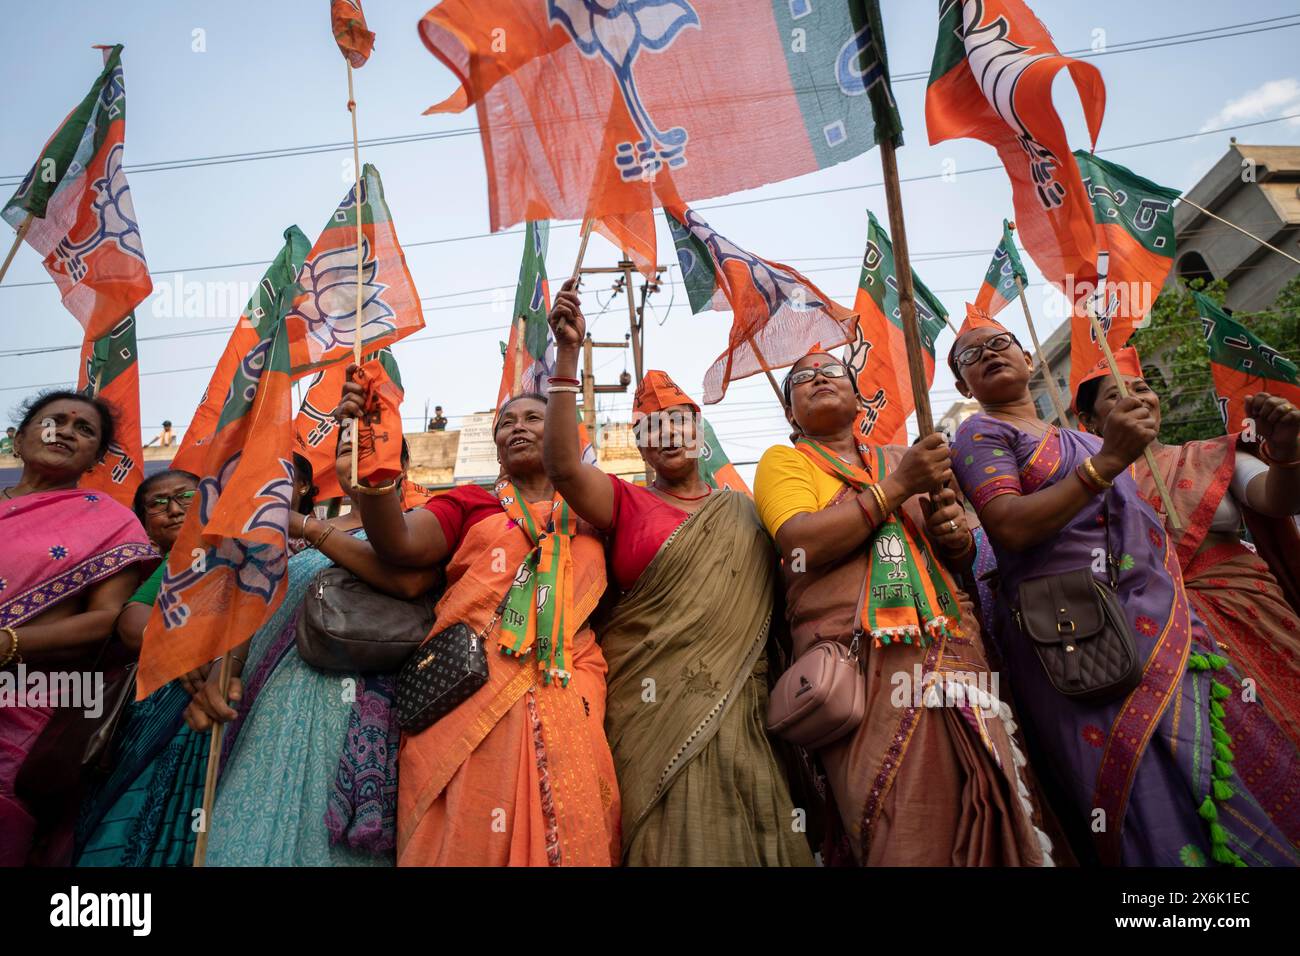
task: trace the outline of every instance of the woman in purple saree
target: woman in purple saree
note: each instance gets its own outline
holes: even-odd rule
[[[1102,438],[1041,422],[1027,387],[1032,360],[1005,328],[968,325],[960,333],[949,360],[962,392],[979,400],[983,411],[962,424],[954,442],[954,471],[986,530],[998,563],[993,616],[1010,684],[1041,773],[1050,777],[1062,801],[1056,807],[1066,829],[1091,844],[1075,848],[1107,865],[1300,865],[1300,754],[1243,686],[1240,677],[1189,606],[1177,559],[1161,522],[1141,497],[1128,468],[1156,433],[1148,411],[1135,398],[1116,405]],[[1029,642],[1014,621],[1022,581],[1090,566],[1103,579],[1107,528],[1117,573],[1116,589],[1143,662],[1141,683],[1125,697],[1105,703],[1080,703],[1055,691]]]
[[[79,479],[107,449],[114,435],[111,409],[103,403],[73,393],[57,392],[40,396],[27,406],[14,445],[24,464],[18,484],[0,491],[0,688],[0,866],[20,866],[27,862],[68,863],[71,851],[71,819],[50,824],[57,808],[43,804],[40,816],[15,790],[19,772],[60,702],[93,712],[95,701],[30,700],[25,691],[51,672],[85,671],[111,633],[114,620],[138,582],[138,564],[158,557],[136,515],[105,494],[76,488]],[[81,755],[73,752],[67,759],[77,762]]]

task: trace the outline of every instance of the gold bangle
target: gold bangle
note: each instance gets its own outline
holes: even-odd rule
[[[319,551],[325,541],[335,529],[335,526],[331,525],[327,525],[325,531],[316,542],[312,544],[312,547]]]
[[[10,646],[3,662],[0,662],[0,669],[10,666],[11,663],[21,663],[21,656],[19,652],[19,640],[16,630],[12,627],[4,627],[0,629],[8,635],[10,639]]]
[[[867,486],[871,489],[876,500],[881,512],[881,518],[882,522],[888,519],[890,511],[887,494],[880,488],[878,483]]]
[[[1098,485],[1101,490],[1106,490],[1112,488],[1114,484],[1114,480],[1108,480],[1102,477],[1095,467],[1091,457],[1086,457],[1082,463],[1084,469],[1091,479]]]
[[[384,486],[371,487],[358,484],[354,487],[356,491],[364,495],[377,496],[381,496],[391,493],[398,485],[397,479]]]

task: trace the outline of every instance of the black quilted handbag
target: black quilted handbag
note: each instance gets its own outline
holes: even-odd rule
[[[1106,562],[1109,584],[1098,581],[1089,568],[1023,580],[1019,588],[1019,607],[1014,614],[1021,631],[1028,637],[1053,687],[1062,695],[1082,702],[1101,703],[1125,697],[1141,682],[1143,664],[1133,633],[1116,594],[1116,563],[1109,547],[1109,507],[1105,507]]]
[[[487,639],[507,602],[504,598],[482,633],[478,635],[465,624],[459,623],[432,636],[409,658],[398,675],[396,690],[396,707],[399,726],[405,733],[416,733],[430,726],[466,700],[486,684],[489,676],[486,647]]]

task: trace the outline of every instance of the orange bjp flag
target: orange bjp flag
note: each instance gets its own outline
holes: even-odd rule
[[[204,446],[212,440],[220,414],[228,399],[231,386],[242,360],[257,343],[272,336],[279,322],[274,310],[276,298],[281,290],[292,284],[308,252],[310,242],[297,226],[290,226],[283,234],[285,243],[257,285],[239,318],[187,428],[182,442],[170,467],[201,475],[205,457]]]
[[[363,67],[372,51],[375,37],[374,33],[368,30],[360,0],[331,0],[330,6],[332,29],[339,50],[354,69]]]
[[[1092,65],[1061,55],[1048,32],[1023,0],[941,0],[938,37],[926,97],[926,116],[930,144],[963,137],[980,139],[996,149],[1011,180],[1017,227],[1026,248],[1047,280],[1060,283],[1068,275],[1082,275],[1095,267],[1098,249],[1091,208],[1052,97],[1052,83],[1061,69],[1067,69],[1079,94],[1093,147],[1097,141],[1105,107],[1105,88],[1099,71]]]
[[[362,217],[362,275],[361,341],[363,354],[371,353],[425,327],[421,304],[399,243],[377,168],[365,163],[361,178],[361,199],[358,207],[355,186],[349,190],[314,244],[296,279],[299,289],[286,319],[290,342],[290,375],[295,379],[330,364],[351,359],[357,328],[357,216]]]
[[[116,410],[116,436],[105,454],[79,482],[79,487],[103,491],[128,508],[132,506],[135,492],[143,478],[143,457],[139,392],[139,375],[135,317],[133,312],[100,338],[84,340],[80,358],[78,389],[81,393],[105,399]]]
[[[879,39],[846,0],[529,0],[442,0],[418,24],[422,41],[460,81],[455,92],[427,112],[477,111],[489,187],[490,227],[494,232],[524,220],[597,218],[655,208],[654,179],[671,171],[683,199],[692,202],[798,176],[851,159],[876,145],[877,131],[869,101],[884,81]]]
[[[733,321],[727,349],[706,372],[703,385],[703,404],[712,404],[722,400],[731,381],[792,364],[805,355],[811,342],[820,341],[834,347],[851,341],[857,315],[832,300],[800,273],[783,264],[755,256],[714,231],[699,214],[683,205],[672,203],[663,208],[675,244],[692,311],[732,311]]]
[[[289,344],[282,297],[276,304],[277,326],[272,337],[259,341],[241,361],[211,442],[207,444],[197,500],[188,513],[168,560],[157,598],[146,627],[137,674],[137,700],[171,680],[210,661],[251,637],[278,607],[285,593],[288,557],[288,521],[294,484],[291,380],[289,376]]]

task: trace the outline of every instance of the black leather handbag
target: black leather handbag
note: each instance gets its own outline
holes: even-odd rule
[[[487,640],[507,602],[505,597],[480,635],[460,622],[430,637],[405,664],[398,676],[395,696],[398,724],[405,733],[416,733],[430,726],[466,700],[486,684],[488,679]]]
[[[413,600],[404,600],[379,593],[345,568],[334,565],[319,572],[310,585],[297,625],[296,647],[303,661],[316,669],[333,672],[370,673],[393,673],[398,671],[426,639],[435,625],[435,606],[442,590],[441,578],[425,595]]]
[[[1102,510],[1105,517],[1106,563],[1109,584],[1099,581],[1088,567],[1072,571],[1024,580],[1019,587],[1019,607],[1014,614],[1021,631],[1028,637],[1053,687],[1062,695],[1081,702],[1100,703],[1125,697],[1141,682],[1143,661],[1116,592],[1116,563],[1109,544],[1108,496]]]

